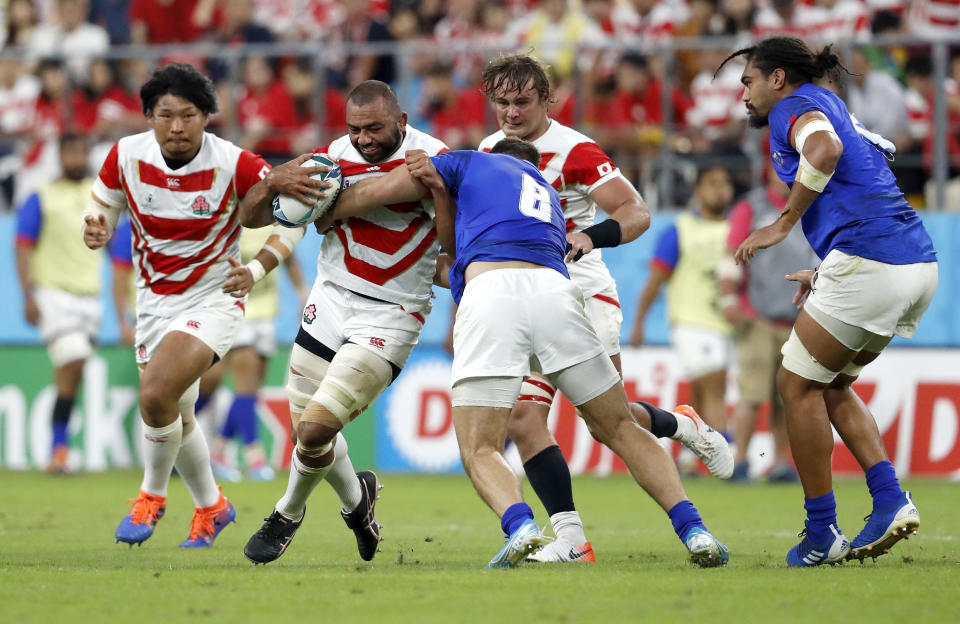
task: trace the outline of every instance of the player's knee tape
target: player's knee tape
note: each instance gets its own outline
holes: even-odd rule
[[[88,335],[81,331],[74,331],[61,335],[51,340],[48,346],[48,351],[53,367],[59,367],[74,361],[88,359],[93,353],[93,346]]]
[[[306,446],[299,440],[296,447],[299,455],[306,457],[318,458],[323,456],[330,452],[334,447],[336,439],[336,438],[326,443],[316,447]]]
[[[525,378],[520,389],[520,394],[517,398],[517,402],[534,402],[548,406],[552,405],[556,391],[556,387],[545,378],[537,376]]]
[[[329,367],[312,399],[334,415],[341,424],[345,426],[368,406],[391,382],[393,375],[393,369],[387,360],[367,349],[351,343],[346,343],[340,348]]]
[[[328,370],[329,362],[294,343],[292,348],[286,387],[291,413],[301,414],[319,387]]]
[[[522,381],[520,377],[474,377],[458,380],[452,387],[452,407],[487,407],[511,409],[518,399],[518,394]]]
[[[851,377],[858,377],[862,371],[865,365],[856,364],[852,361],[840,371],[840,374]]]
[[[781,349],[783,357],[782,364],[785,369],[807,379],[821,383],[828,384],[839,374],[825,367],[810,354],[793,329],[790,336]]]

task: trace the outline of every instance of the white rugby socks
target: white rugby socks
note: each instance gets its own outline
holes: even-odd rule
[[[190,432],[183,437],[175,463],[176,468],[183,480],[197,507],[209,507],[219,502],[220,496],[212,470],[209,449],[203,433],[199,425],[195,425]]]
[[[174,422],[164,427],[154,428],[142,422],[143,446],[144,476],[140,489],[145,492],[157,496],[166,497],[169,480],[182,441],[182,421],[179,414]]]
[[[332,486],[341,501],[343,509],[347,512],[353,511],[361,503],[362,493],[360,483],[351,460],[348,454],[348,446],[343,434],[338,432],[334,449],[335,457],[334,461],[325,477],[326,481]]]
[[[553,529],[557,538],[565,540],[577,545],[581,545],[587,542],[584,531],[582,521],[577,511],[567,511],[553,514],[550,518]]]
[[[284,495],[276,505],[276,510],[287,519],[298,521],[303,517],[306,502],[315,487],[331,469],[332,464],[322,468],[315,468],[304,465],[299,459],[295,448],[291,458],[290,474],[287,489]]]

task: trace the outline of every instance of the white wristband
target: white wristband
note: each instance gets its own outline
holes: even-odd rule
[[[729,294],[722,295],[719,299],[719,304],[722,310],[731,307],[738,306],[740,302],[738,295],[733,293],[727,293]]]
[[[246,268],[249,269],[252,275],[254,283],[256,283],[266,275],[266,271],[263,266],[258,260],[254,259],[245,265]]]

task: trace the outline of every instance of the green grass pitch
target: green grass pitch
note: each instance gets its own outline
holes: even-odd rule
[[[529,565],[510,570],[485,570],[484,565],[502,544],[497,519],[483,506],[465,476],[380,475],[386,487],[377,510],[386,539],[383,550],[371,564],[359,560],[353,537],[340,520],[337,500],[328,486],[321,484],[309,503],[305,522],[286,554],[273,565],[254,567],[241,555],[242,547],[285,489],[285,476],[270,483],[227,484],[225,491],[238,508],[238,523],[224,530],[212,550],[181,551],[175,546],[185,538],[193,509],[182,482],[172,481],[167,511],[152,538],[139,548],[113,544],[113,531],[125,512],[125,498],[135,494],[141,473],[129,471],[55,478],[36,473],[0,472],[0,623],[89,622],[361,622],[712,622],[960,622],[960,483],[908,480],[921,513],[921,532],[876,562],[797,570],[785,567],[784,556],[802,525],[802,496],[799,486],[733,486],[707,478],[687,481],[687,490],[711,530],[731,548],[731,564],[723,570],[691,567],[665,516],[626,476],[575,479],[575,495],[598,559],[596,564],[556,567]],[[837,481],[840,524],[850,539],[859,531],[870,504],[862,479]],[[543,509],[534,504],[538,522],[547,521]]]

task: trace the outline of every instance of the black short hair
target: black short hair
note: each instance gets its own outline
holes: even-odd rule
[[[389,84],[378,80],[367,80],[360,83],[350,91],[347,97],[347,102],[352,103],[357,106],[365,106],[371,104],[380,99],[385,100],[389,107],[398,111],[402,110],[396,93]]]
[[[510,155],[529,162],[539,169],[540,159],[540,154],[536,147],[531,143],[517,138],[504,138],[497,142],[489,153],[500,153]]]
[[[184,98],[193,104],[204,114],[209,115],[217,112],[218,108],[215,89],[210,79],[190,64],[171,63],[155,71],[151,77],[140,89],[140,96],[143,113],[148,115],[152,112],[159,99],[165,95],[169,94]]]
[[[78,132],[69,131],[62,134],[59,138],[58,144],[60,149],[63,150],[68,145],[76,143],[82,144],[85,149],[89,150],[89,143],[87,138],[85,135]]]
[[[930,78],[933,74],[933,66],[931,58],[929,54],[922,54],[914,53],[908,59],[904,67],[904,73],[908,76],[914,76]]]
[[[798,86],[836,73],[841,70],[849,74],[829,45],[815,53],[801,40],[794,37],[779,36],[765,39],[752,46],[738,50],[729,55],[718,67],[714,77],[718,75],[720,71],[730,60],[742,56],[760,70],[765,77],[778,68],[784,70],[787,83]]]

